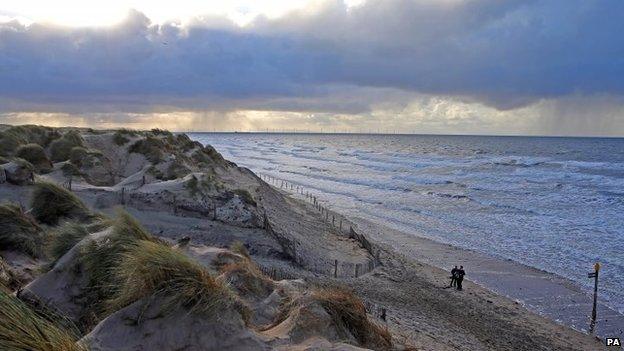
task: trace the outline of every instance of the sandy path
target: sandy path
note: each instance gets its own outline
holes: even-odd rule
[[[464,283],[465,291],[459,291],[445,287],[448,282],[445,272],[426,264],[410,261],[395,254],[391,254],[383,259],[384,267],[372,274],[368,274],[360,278],[347,281],[364,299],[387,309],[388,323],[390,327],[406,337],[408,343],[424,350],[596,350],[603,348],[602,341],[546,319],[527,310],[519,304],[468,281]]]

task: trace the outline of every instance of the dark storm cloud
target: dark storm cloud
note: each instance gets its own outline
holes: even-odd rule
[[[259,18],[247,27],[239,28],[222,19],[196,20],[185,26],[170,24],[154,25],[142,13],[134,12],[120,25],[108,28],[68,28],[37,24],[26,26],[13,22],[0,25],[0,110],[80,110],[84,105],[102,110],[141,111],[176,109],[224,109],[249,108],[359,112],[367,109],[375,87],[419,93],[453,96],[475,100],[503,109],[521,106],[542,98],[555,98],[572,94],[590,95],[595,94],[624,95],[624,1],[616,0],[512,0],[508,1],[490,0],[386,0],[369,2],[349,9],[340,1],[325,2],[313,11],[299,11],[275,20]],[[358,91],[368,91],[360,102],[353,98]],[[344,100],[335,97],[336,90],[343,90]]]

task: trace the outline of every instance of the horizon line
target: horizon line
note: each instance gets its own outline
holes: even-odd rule
[[[175,133],[195,133],[218,134],[254,134],[293,135],[297,134],[302,135],[355,135],[400,136],[464,136],[487,137],[525,137],[548,138],[599,138],[620,139],[624,139],[624,135],[618,136],[586,135],[564,135],[530,134],[476,134],[447,133],[395,133],[373,132],[332,132],[298,131],[216,131],[171,131]]]

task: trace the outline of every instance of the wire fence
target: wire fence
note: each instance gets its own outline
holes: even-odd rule
[[[297,256],[296,243],[283,243],[284,248],[294,261],[318,273],[337,278],[356,278],[372,271],[381,264],[380,256],[383,251],[363,234],[354,223],[341,214],[331,210],[325,205],[329,201],[321,201],[319,197],[309,189],[297,184],[265,174],[259,174],[259,177],[267,183],[279,189],[292,193],[297,194],[317,212],[322,220],[334,234],[356,241],[370,256],[370,260],[361,264],[337,259],[332,260],[303,262],[304,258]],[[102,201],[104,206],[116,204],[144,209],[161,208],[162,204],[168,204],[172,209],[174,215],[200,214],[213,220],[219,220],[221,216],[218,205],[206,198],[191,200],[177,197],[174,193],[165,190],[156,195],[149,195],[131,188],[121,187],[117,190],[112,192],[103,192],[96,203]],[[265,216],[263,227],[275,237],[286,237],[281,233],[275,233],[275,226],[271,225],[271,220]],[[62,186],[72,191],[72,179],[68,177]]]
[[[381,264],[380,257],[383,250],[373,243],[358,229],[356,224],[349,220],[343,215],[327,208],[325,204],[329,201],[322,201],[315,193],[301,185],[266,174],[259,174],[259,177],[267,183],[281,190],[298,195],[315,210],[317,211],[321,218],[331,229],[335,234],[355,240],[364,249],[369,253],[372,258],[368,263],[364,264],[360,263],[344,262],[338,260],[334,260],[325,265],[330,267],[324,267],[319,270],[324,273],[336,277],[358,277],[371,271]],[[265,225],[271,230],[270,223]]]
[[[336,278],[356,278],[373,270],[381,264],[380,259],[381,249],[367,239],[365,235],[360,233],[356,225],[341,214],[329,209],[324,204],[328,201],[321,201],[318,196],[308,189],[300,185],[265,174],[259,174],[260,178],[270,185],[285,191],[298,194],[319,213],[322,220],[337,234],[354,240],[371,255],[372,259],[366,264],[341,261],[337,259],[329,262],[299,262],[318,273]],[[172,193],[166,191],[161,194],[160,202],[169,203],[172,207],[175,215],[184,210],[202,213],[205,216],[217,221],[218,216],[217,205],[206,198],[196,201],[192,204],[181,201]],[[145,194],[122,187],[117,191],[110,194],[112,201],[122,205],[130,205],[134,207],[149,207],[149,199],[143,198]],[[300,273],[272,265],[266,266],[258,264],[260,270],[266,275],[274,280],[290,280],[304,278]],[[367,313],[385,324],[389,313],[385,307],[369,301],[364,301]],[[68,177],[61,185],[72,192],[72,177]],[[274,229],[265,214],[264,223],[265,229],[271,233]],[[297,257],[294,249],[291,254],[297,263]],[[143,177],[141,186],[145,185],[145,178]]]

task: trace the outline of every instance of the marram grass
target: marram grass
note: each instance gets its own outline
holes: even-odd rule
[[[47,256],[54,262],[61,258],[66,253],[80,241],[89,234],[86,226],[76,222],[65,222],[50,232],[50,234],[47,239],[46,250]]]
[[[386,349],[391,347],[391,336],[387,329],[381,327],[372,322],[367,318],[365,306],[361,300],[352,292],[343,288],[326,288],[315,290],[312,295],[313,299],[319,302],[330,316],[337,327],[344,332],[348,332],[356,338],[361,345],[377,349]]]
[[[169,303],[164,307],[164,311],[184,307],[195,313],[214,315],[215,310],[223,307],[237,309],[246,321],[249,316],[249,311],[235,295],[221,282],[214,279],[205,267],[178,250],[160,243],[142,240],[134,244],[132,248],[124,253],[120,264],[115,268],[114,273],[120,280],[120,287],[116,297],[109,302],[113,309],[118,309],[142,298],[150,296],[163,296]]]
[[[42,234],[41,229],[34,219],[22,211],[21,207],[16,204],[6,203],[0,205],[0,247],[25,253],[35,257],[41,254],[40,250],[42,242]]]
[[[71,192],[57,185],[46,182],[37,182],[32,195],[31,202],[32,214],[39,222],[52,225],[56,225],[61,218],[70,218],[80,220],[84,220],[90,218],[90,212],[78,197]]]
[[[21,301],[0,289],[0,332],[0,350],[13,351],[87,351],[86,347],[78,343],[78,333],[74,330],[65,329],[62,325],[68,323],[63,323],[55,318],[51,318],[38,314]]]
[[[108,315],[143,298],[161,297],[167,302],[163,307],[163,313],[183,308],[195,313],[213,316],[216,308],[232,308],[240,313],[244,321],[248,322],[250,314],[249,309],[243,303],[223,282],[212,277],[207,269],[192,258],[162,242],[150,234],[133,218],[120,209],[109,235],[102,239],[85,245],[81,253],[81,261],[89,278],[85,296],[86,304],[89,308],[81,319],[82,329],[87,330]]]
[[[84,144],[84,140],[77,131],[69,131],[60,138],[55,140],[50,144],[49,149],[52,161],[56,162],[65,161],[70,158],[72,148],[79,146],[82,147]]]
[[[220,266],[220,271],[229,284],[233,286],[243,295],[256,294],[254,295],[264,296],[268,295],[272,289],[272,284],[271,279],[264,275],[254,262],[250,259],[247,258],[240,261],[227,264],[221,267]]]
[[[105,302],[117,293],[119,286],[119,280],[115,274],[115,267],[119,264],[125,252],[131,248],[132,244],[140,240],[157,241],[133,217],[119,208],[116,219],[112,223],[112,233],[102,242],[93,241],[83,247],[81,254],[81,261],[89,277],[85,296],[88,308],[86,314],[82,319],[82,325],[87,328],[98,322],[111,311]]]
[[[41,171],[45,170],[49,170],[52,168],[52,164],[47,157],[43,148],[37,144],[31,143],[24,145],[20,146],[16,151],[15,156],[26,160],[29,162],[39,170]]]
[[[236,240],[230,244],[230,249],[231,251],[239,254],[247,258],[250,258],[250,255],[248,251],[243,242]]]

